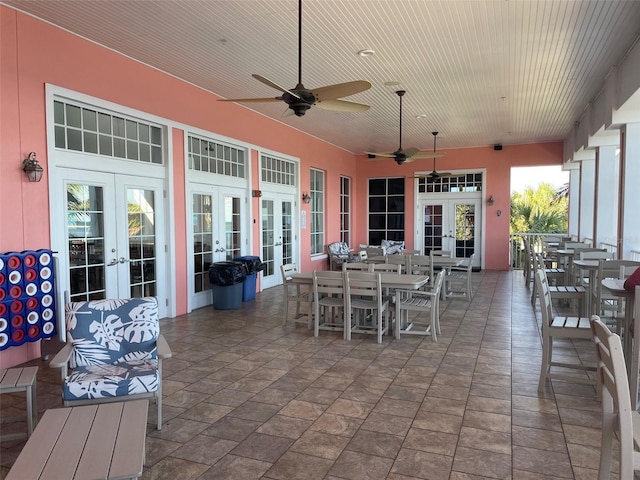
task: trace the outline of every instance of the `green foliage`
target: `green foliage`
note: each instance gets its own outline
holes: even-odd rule
[[[511,197],[511,208],[510,229],[511,233],[517,232],[522,233],[536,232],[545,233],[566,233],[568,228],[568,198],[564,196],[558,196],[554,186],[548,183],[541,183],[536,190],[528,186],[522,193],[516,191]]]

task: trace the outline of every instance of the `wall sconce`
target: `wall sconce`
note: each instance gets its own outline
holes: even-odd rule
[[[311,200],[311,199],[310,195],[306,192],[303,192],[302,197],[302,202],[306,204],[309,204]]]
[[[43,174],[43,168],[39,164],[36,158],[36,152],[30,152],[27,157],[22,163],[22,169],[28,177],[29,182],[40,182]]]
[[[495,202],[494,203],[494,199],[492,195],[490,195],[489,199],[488,197],[487,203],[489,206],[493,206]]]
[[[252,190],[252,197],[261,197],[262,195],[262,194],[261,190]]]

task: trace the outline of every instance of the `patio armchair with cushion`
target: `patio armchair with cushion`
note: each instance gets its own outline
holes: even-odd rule
[[[342,264],[346,262],[361,262],[359,252],[355,252],[350,248],[346,242],[335,242],[328,245],[327,248],[330,264],[330,270],[342,270]]]

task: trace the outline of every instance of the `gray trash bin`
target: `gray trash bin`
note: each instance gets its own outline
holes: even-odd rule
[[[241,262],[216,262],[211,265],[209,272],[209,276],[213,294],[213,308],[222,310],[237,309],[241,307],[243,299],[243,283],[247,275],[246,266]]]

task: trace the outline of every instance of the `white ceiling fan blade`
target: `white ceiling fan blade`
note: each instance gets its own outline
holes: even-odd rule
[[[288,117],[295,114],[294,109],[288,108],[283,112],[282,117]]]
[[[371,107],[368,105],[352,102],[341,100],[324,100],[322,101],[316,100],[315,106],[321,109],[342,112],[360,112],[368,110]]]
[[[293,96],[300,99],[299,95],[298,95],[290,90],[285,88],[266,78],[260,75],[256,74],[252,74],[252,77],[265,84],[271,87],[284,93],[288,93]]]
[[[318,88],[311,90],[315,97],[317,102],[331,100],[356,94],[371,88],[371,84],[367,81],[357,81],[347,82]]]
[[[401,153],[405,155],[407,158],[414,157],[419,151],[419,149],[415,147],[410,147],[412,148],[403,149]]]

